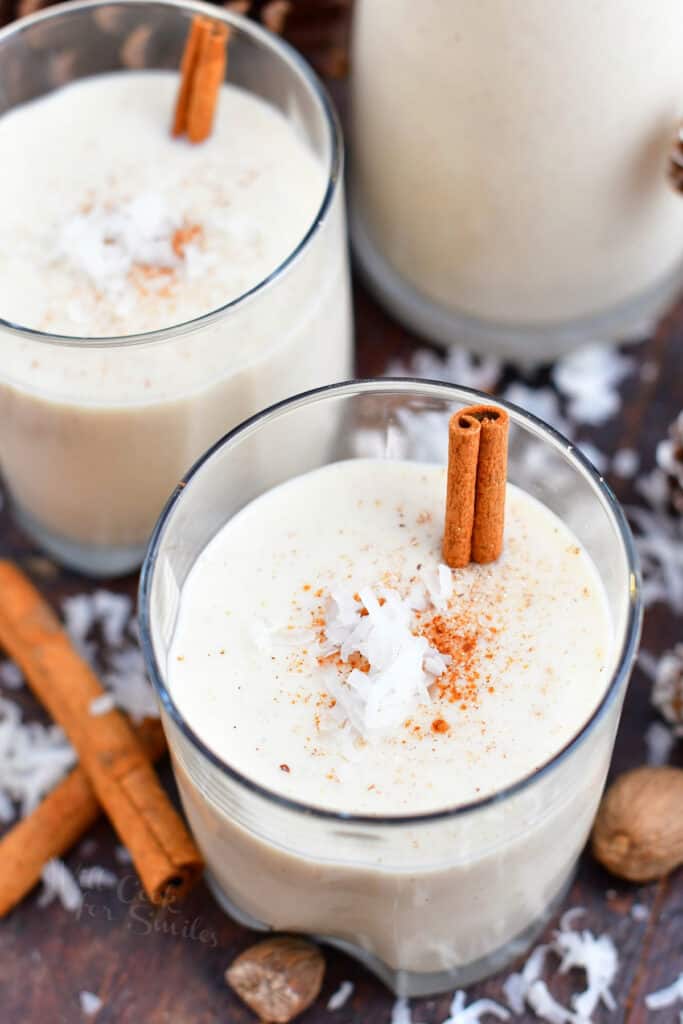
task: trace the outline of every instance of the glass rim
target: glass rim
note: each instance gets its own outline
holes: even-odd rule
[[[631,530],[622,507],[611,489],[586,456],[557,430],[517,405],[471,388],[445,382],[408,377],[353,379],[309,390],[276,403],[239,424],[211,446],[193,465],[174,489],[157,521],[146,551],[141,571],[138,593],[138,613],[141,647],[147,671],[162,707],[183,735],[209,762],[241,787],[283,809],[325,821],[365,827],[400,827],[428,825],[453,819],[461,819],[512,798],[551,773],[579,748],[602,720],[618,696],[633,667],[638,650],[643,610],[638,557]],[[186,488],[218,452],[238,441],[245,434],[253,433],[262,423],[276,420],[281,414],[334,397],[347,397],[359,394],[416,392],[446,399],[450,391],[472,398],[471,404],[494,403],[507,410],[513,423],[530,425],[534,434],[549,443],[588,480],[596,496],[609,518],[621,543],[627,569],[629,590],[627,619],[609,683],[596,707],[580,729],[548,760],[516,781],[485,797],[436,810],[412,814],[384,815],[362,814],[332,810],[283,795],[253,780],[225,761],[210,748],[187,722],[173,699],[156,659],[151,632],[150,600],[156,565],[167,524],[182,501]]]
[[[326,88],[311,66],[294,47],[259,24],[243,16],[198,0],[67,0],[15,21],[0,29],[0,44],[38,23],[101,7],[124,6],[132,9],[146,6],[171,7],[226,22],[248,35],[291,69],[308,88],[316,101],[327,132],[330,148],[328,164],[325,168],[326,184],[320,204],[298,243],[274,269],[250,288],[224,304],[190,319],[152,330],[132,334],[94,336],[64,335],[28,327],[0,316],[0,328],[24,338],[58,347],[77,347],[90,349],[131,347],[160,343],[181,335],[186,335],[224,319],[233,310],[257,299],[260,294],[281,279],[302,256],[327,221],[330,209],[343,179],[344,157],[344,143],[339,119]],[[38,99],[57,91],[58,87]]]

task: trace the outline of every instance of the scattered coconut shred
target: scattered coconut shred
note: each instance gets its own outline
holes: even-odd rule
[[[91,594],[80,594],[67,598],[63,603],[65,626],[73,643],[85,659],[96,668],[103,683],[110,692],[93,700],[90,710],[93,715],[104,714],[116,705],[127,713],[133,721],[138,722],[147,717],[158,717],[158,710],[153,691],[147,679],[143,657],[138,645],[137,624],[133,614],[132,601],[128,596],[99,590]],[[94,636],[98,630],[103,643],[99,648]]]
[[[683,1000],[683,974],[681,974],[672,984],[660,990],[653,992],[645,997],[645,1003],[648,1009],[653,1010],[657,1010],[667,1008],[674,1005],[678,1002]]]
[[[573,908],[563,915],[550,943],[536,947],[530,955],[521,971],[508,976],[503,985],[503,993],[512,1014],[523,1015],[527,1006],[537,1018],[550,1024],[591,1024],[593,1014],[600,1004],[612,1012],[618,1008],[610,989],[618,970],[618,955],[612,939],[605,934],[596,937],[590,930],[576,931],[573,927],[573,920],[586,912],[581,908]],[[510,1011],[491,999],[480,999],[467,1006],[465,992],[459,991],[454,994],[449,1017],[441,1024],[477,1024],[487,1015],[502,1020],[510,1019]],[[571,1007],[564,1006],[552,995],[543,975],[551,957],[559,959],[558,972],[563,975],[575,969],[582,970],[586,977],[586,988],[571,997]],[[390,1024],[413,1024],[408,1001],[400,998],[394,1005]]]
[[[487,1016],[492,1016],[499,1020],[510,1020],[510,1012],[495,1001],[488,999],[480,999],[467,1006],[465,992],[459,990],[454,994],[450,1009],[449,1015],[441,1024],[480,1024],[482,1017]],[[391,1024],[412,1024],[410,1007],[407,999],[401,998],[395,1002],[392,1012]]]
[[[572,926],[574,919],[586,912],[581,908],[573,908],[563,915],[550,943],[534,950],[520,973],[511,975],[504,984],[504,992],[511,1008],[517,1013],[523,1013],[525,1002],[538,1018],[552,1024],[587,1024],[600,1003],[613,1012],[617,1006],[610,989],[618,969],[618,955],[612,939],[606,934],[596,937],[590,930],[576,931]],[[575,968],[585,971],[587,986],[585,990],[572,996],[570,1009],[557,1002],[541,977],[547,958],[552,955],[560,959],[558,970],[562,975]]]
[[[601,425],[618,413],[622,403],[618,387],[635,369],[635,360],[622,354],[614,345],[597,343],[571,353],[556,362],[551,373],[552,386],[530,384],[517,377],[502,391],[502,397],[548,422],[578,446],[601,473],[609,467],[608,457],[590,442],[577,436],[582,425]],[[359,454],[367,456],[390,455],[394,457],[406,456],[433,461],[445,461],[448,413],[428,412],[418,414],[399,409],[396,422],[383,431],[366,429],[359,431],[355,441]],[[399,377],[408,376],[447,382],[492,392],[497,388],[506,369],[500,359],[473,356],[463,350],[451,348],[445,359],[428,350],[418,350],[408,363],[393,361],[388,368],[385,375]],[[636,473],[638,455],[628,451],[620,453],[611,469],[626,476]],[[546,457],[544,465],[538,467],[539,474],[545,475],[549,465]],[[545,453],[538,448],[532,455],[540,459]]]
[[[339,987],[330,997],[327,1004],[327,1009],[332,1012],[337,1011],[344,1007],[354,992],[354,984],[350,981],[346,980],[341,982]]]
[[[43,886],[38,898],[38,907],[45,907],[57,899],[67,911],[74,912],[80,910],[83,902],[83,894],[75,877],[66,865],[60,859],[51,859],[44,867],[41,874]]]
[[[93,1016],[98,1013],[104,1004],[102,1000],[95,994],[86,990],[82,990],[79,994],[80,1009],[85,1016]]]
[[[80,869],[78,880],[79,884],[83,890],[97,890],[116,887],[119,880],[117,875],[105,868],[97,866]]]
[[[36,722],[23,723],[21,710],[17,704],[0,696],[0,822],[8,824],[15,818],[15,804],[22,818],[31,813],[44,797],[76,762],[75,753],[58,725],[46,726]]]
[[[76,648],[96,668],[108,691],[93,701],[89,711],[94,715],[103,714],[118,705],[136,722],[148,717],[158,717],[158,710],[151,687],[146,678],[143,659],[138,646],[136,624],[132,616],[132,601],[126,596],[99,590],[91,594],[80,594],[67,598],[63,604],[65,627]],[[29,815],[77,761],[75,752],[58,726],[23,721],[20,706],[0,695],[0,824],[10,824],[18,814],[22,817]],[[42,873],[43,887],[38,900],[39,906],[45,906],[57,899],[66,910],[75,911],[81,907],[83,895],[78,882],[86,889],[113,887],[118,881],[116,875],[104,868],[94,867],[82,870],[77,880],[62,861],[54,859],[47,863]],[[1,662],[0,667],[0,685],[7,689],[17,689],[23,682],[20,670],[10,662]],[[100,634],[102,644],[98,647],[95,641],[95,632]],[[122,864],[124,853],[129,861],[128,851],[123,851],[117,858]]]

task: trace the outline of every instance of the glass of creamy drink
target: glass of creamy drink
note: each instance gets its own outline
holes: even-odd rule
[[[550,359],[589,339],[641,335],[671,300],[683,282],[683,201],[668,182],[668,163],[683,106],[683,20],[678,0],[602,0],[597,4],[559,0],[357,0],[354,10],[352,65],[352,232],[358,261],[380,297],[400,319],[440,343],[465,343],[527,364]]]
[[[173,495],[153,534],[140,581],[141,634],[147,665],[158,695],[183,807],[206,860],[209,884],[225,910],[250,927],[313,934],[357,956],[400,995],[428,994],[468,984],[503,967],[530,944],[563,899],[601,796],[639,635],[640,599],[633,543],[622,512],[604,482],[574,447],[536,419],[508,405],[511,433],[503,551],[497,561],[450,570],[442,560],[448,416],[485,397],[450,385],[386,380],[340,384],[299,396],[256,416],[224,438],[191,471]],[[325,453],[301,442],[326,423]]]
[[[117,0],[58,6],[0,31],[0,423],[0,467],[18,519],[27,532],[60,562],[95,575],[124,573],[136,567],[166,498],[183,472],[209,445],[242,420],[287,395],[349,376],[352,340],[342,175],[342,138],[328,98],[309,66],[292,48],[257,25],[211,5]],[[200,13],[229,29],[226,81],[220,86],[212,133],[200,145],[171,135],[181,59],[193,18]]]

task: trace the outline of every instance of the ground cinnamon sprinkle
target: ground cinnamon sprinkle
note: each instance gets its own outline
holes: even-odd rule
[[[478,668],[480,644],[486,632],[465,613],[461,615],[446,615],[438,614],[420,624],[420,633],[426,637],[430,644],[440,652],[450,657],[449,665],[435,683],[439,697],[451,703],[460,702],[461,706],[476,705],[479,695],[479,685],[481,681],[481,674]]]
[[[183,258],[185,255],[185,249],[187,245],[199,239],[203,234],[203,228],[198,224],[187,224],[175,230],[171,240],[172,249],[178,258]]]

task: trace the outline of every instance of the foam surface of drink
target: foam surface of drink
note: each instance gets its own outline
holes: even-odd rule
[[[452,571],[452,592],[417,615],[413,626],[451,660],[425,701],[413,707],[398,727],[371,736],[349,728],[328,684],[335,666],[325,634],[332,617],[330,593],[395,592],[404,596],[414,587],[438,593],[446,470],[417,463],[360,459],[331,465],[294,479],[258,498],[232,519],[203,551],[185,583],[167,671],[171,693],[189,724],[213,751],[250,779],[277,792],[327,809],[393,815],[450,807],[491,795],[538,769],[575,736],[599,703],[609,680],[612,627],[605,594],[592,561],[568,528],[541,503],[512,485],[508,487],[504,554],[497,563]],[[343,681],[349,665],[336,666]]]
[[[229,84],[222,87],[212,135],[201,146],[171,137],[170,124],[179,80],[176,72],[144,71],[96,75],[0,116],[3,187],[0,196],[0,316],[23,326],[64,335],[111,336],[134,334],[181,323],[225,305],[262,281],[291,254],[313,223],[325,192],[326,174],[322,164],[281,113],[261,99]]]

